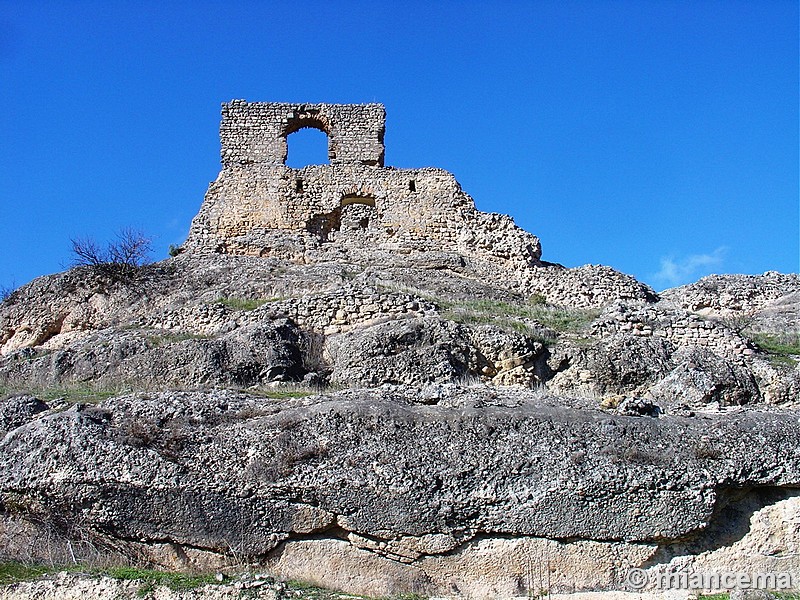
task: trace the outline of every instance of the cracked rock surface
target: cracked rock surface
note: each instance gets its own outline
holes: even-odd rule
[[[692,312],[690,287],[637,303],[625,298],[596,307],[558,305],[476,277],[459,264],[450,268],[342,263],[297,264],[247,256],[185,256],[142,268],[135,279],[121,282],[83,268],[34,280],[0,304],[0,503],[0,549],[5,557],[36,561],[117,560],[180,569],[225,569],[244,564],[343,590],[384,596],[402,592],[483,598],[517,596],[543,587],[531,578],[548,564],[553,590],[622,589],[627,568],[666,569],[695,564],[707,570],[740,565],[769,569],[800,569],[800,427],[797,409],[800,375],[795,358],[767,353],[725,314]],[[747,310],[766,310],[757,331],[784,336],[794,307],[776,282],[771,299],[759,304],[746,284]]]
[[[305,546],[305,555],[324,542],[340,553],[365,552],[374,566],[393,564],[395,586],[431,592],[439,588],[442,564],[491,540],[549,540],[593,546],[602,556],[616,546],[635,566],[676,545],[695,544],[702,554],[714,546],[702,536],[751,489],[773,490],[777,501],[789,497],[791,488],[800,486],[800,455],[788,440],[800,439],[797,414],[780,410],[738,410],[696,418],[623,416],[563,407],[556,398],[510,388],[441,386],[433,404],[429,393],[388,386],[277,400],[231,391],[134,394],[60,411],[29,414],[27,422],[7,434],[0,445],[0,467],[4,505],[17,507],[5,526],[22,517],[59,536],[134,554],[167,542],[209,561],[230,553],[273,564],[291,573],[287,557]],[[34,557],[39,549],[33,544],[15,549]],[[160,550],[160,561],[169,561],[169,552]]]

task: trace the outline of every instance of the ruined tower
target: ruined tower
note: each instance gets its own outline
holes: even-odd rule
[[[460,257],[471,256],[523,266],[537,266],[540,254],[539,239],[515,226],[509,216],[477,212],[471,198],[465,194],[452,174],[438,168],[398,169],[384,166],[385,108],[379,104],[320,104],[252,103],[236,100],[223,105],[220,131],[222,171],[208,191],[199,214],[194,219],[186,246],[188,251],[269,256],[311,262],[345,254],[353,260],[368,259],[377,252],[406,256],[429,252]],[[327,134],[329,164],[293,169],[286,165],[288,135],[309,126]]]
[[[223,106],[220,131],[223,166],[231,166],[257,163],[271,165],[284,165],[287,155],[287,136],[303,128],[316,128],[328,136],[328,155],[331,165],[353,165],[384,166],[385,108],[379,104],[314,104],[252,103],[236,100]]]

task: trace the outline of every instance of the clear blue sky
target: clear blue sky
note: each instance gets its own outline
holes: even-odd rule
[[[168,245],[182,243],[209,182],[219,173],[219,103],[230,100],[309,102],[383,102],[387,107],[386,164],[401,167],[439,166],[452,171],[481,210],[506,213],[543,240],[543,259],[571,266],[605,263],[661,289],[714,272],[798,271],[798,2],[776,0],[445,2],[201,2],[48,2],[0,0],[0,286],[20,285],[41,274],[59,271],[69,260],[69,239],[80,235],[105,240],[121,227],[134,225],[155,238],[156,258],[165,257]]]

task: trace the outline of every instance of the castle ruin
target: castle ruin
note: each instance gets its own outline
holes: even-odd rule
[[[291,260],[315,261],[343,252],[357,256],[372,249],[403,255],[425,251],[447,252],[511,262],[520,267],[538,265],[541,251],[538,238],[516,227],[508,216],[477,212],[471,198],[463,192],[452,174],[438,168],[398,169],[384,166],[385,108],[379,104],[317,104],[249,103],[237,99],[223,106],[221,128],[222,172],[208,190],[202,210],[193,222],[187,247],[197,251],[279,257]],[[286,165],[288,135],[307,127],[319,129],[328,136],[329,164],[293,169]]]
[[[540,294],[552,302],[581,306],[599,306],[616,298],[652,299],[652,291],[632,278],[605,267],[589,265],[571,270],[541,261],[540,239],[516,226],[510,216],[480,212],[450,172],[437,168],[401,169],[384,166],[385,108],[380,104],[321,104],[253,103],[235,99],[223,105],[220,131],[222,171],[208,190],[198,215],[194,218],[184,250],[201,254],[224,254],[272,257],[297,263],[341,262],[402,267],[448,268],[474,278],[500,281],[523,294]],[[288,149],[287,136],[309,126],[327,134],[329,164],[294,169],[285,164]]]

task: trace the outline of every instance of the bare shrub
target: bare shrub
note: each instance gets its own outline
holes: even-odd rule
[[[116,440],[117,442],[137,448],[146,448],[151,447],[156,443],[160,436],[161,432],[159,425],[153,420],[137,419],[126,419],[119,425]]]
[[[298,341],[298,345],[303,361],[303,368],[308,372],[325,373],[329,368],[325,359],[325,336],[321,333],[313,331],[304,331]]]
[[[742,312],[734,312],[716,319],[719,323],[738,334],[742,334],[745,330],[749,330],[756,320],[756,316],[754,313],[741,311]]]
[[[124,228],[117,234],[115,239],[102,246],[90,238],[77,238],[71,239],[73,259],[72,266],[87,266],[102,274],[115,279],[124,279],[132,277],[143,266],[149,262],[149,258],[152,251],[152,240],[140,232],[131,228]]]
[[[3,302],[10,298],[17,288],[16,284],[17,283],[13,282],[9,285],[0,285],[0,302]]]

